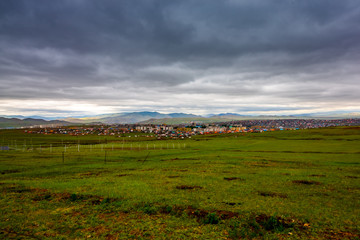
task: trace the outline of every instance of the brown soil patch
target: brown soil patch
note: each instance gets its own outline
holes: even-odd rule
[[[300,180],[293,180],[295,181],[291,181],[296,184],[312,185],[321,185],[321,183],[316,181]]]
[[[100,171],[96,172],[91,172],[79,173],[78,176],[85,177],[99,176],[100,175],[103,173],[108,173],[111,171]]]
[[[28,187],[13,185],[9,186],[7,186],[2,189],[6,192],[15,193],[20,193],[33,192],[36,190],[34,189],[28,188]]]
[[[258,162],[253,161],[249,162],[244,162],[244,164],[250,167],[268,167],[277,166],[277,164],[276,163],[264,162]]]
[[[326,175],[318,174],[313,174],[308,176],[312,177],[326,177]]]
[[[18,193],[23,194],[20,196],[26,196],[22,193],[31,193],[31,199],[34,201],[41,201],[43,200],[55,202],[66,201],[79,201],[92,204],[93,205],[97,205],[103,203],[109,203],[120,200],[116,198],[105,198],[100,196],[92,195],[71,194],[66,192],[62,193],[53,193],[46,189],[34,188],[30,188],[21,186],[11,185],[13,186],[3,187],[3,191],[5,192],[12,193]]]
[[[336,231],[329,229],[327,231],[323,232],[323,237],[324,235],[326,239],[338,240],[347,239],[359,239],[360,237],[360,233],[358,232],[340,231]]]
[[[292,174],[289,173],[281,173],[281,175],[288,176]]]
[[[264,214],[260,214],[255,217],[256,222],[267,230],[273,230],[278,227],[280,226],[283,228],[292,228],[296,226],[300,227],[304,227],[307,228],[311,226],[307,223],[303,223],[297,220],[290,218],[285,218],[278,216],[271,216]]]
[[[115,175],[118,177],[130,176],[132,174],[118,174],[120,175]]]
[[[208,211],[200,209],[196,209],[190,206],[187,207],[187,208],[183,210],[183,211],[187,213],[187,215],[193,217],[201,219],[201,218],[205,218],[209,213]]]
[[[164,159],[160,161],[170,161],[185,160],[199,160],[199,158],[174,158],[170,159]]]
[[[237,177],[224,177],[224,180],[230,181],[235,180],[245,181],[245,179]]]
[[[357,179],[360,177],[354,176],[345,176],[346,178]]]
[[[180,185],[175,187],[177,188],[175,189],[188,190],[199,189],[203,189],[203,187],[194,185],[190,186],[192,185]]]
[[[16,173],[20,172],[20,170],[14,169],[12,170],[4,170],[0,172],[0,174],[3,174],[1,175],[6,174]]]
[[[236,212],[230,212],[232,211],[219,210],[209,211],[202,209],[198,209],[191,206],[183,207],[185,206],[174,206],[170,209],[164,207],[161,212],[167,214],[174,214],[180,216],[184,213],[190,217],[196,218],[196,219],[200,220],[204,220],[209,214],[214,213],[215,213],[218,218],[222,220],[238,217],[240,215]]]
[[[327,193],[324,193],[322,192],[320,193],[313,193],[308,195],[311,196],[324,196],[326,197],[331,196]]]
[[[223,220],[233,218],[239,216],[239,214],[235,212],[220,210],[216,210],[216,214],[219,218]]]
[[[268,197],[274,197],[285,198],[289,197],[285,194],[281,193],[269,192],[265,192],[261,191],[257,193],[261,196]]]
[[[91,195],[74,194],[66,193],[53,193],[52,196],[55,200],[60,201],[80,201],[85,203],[89,203],[92,205],[98,205],[104,203],[109,203],[114,202],[120,200],[117,198],[105,198],[101,196]]]
[[[70,193],[53,193],[52,196],[55,201],[57,201],[68,200],[70,197]]]
[[[139,171],[153,171],[155,169],[153,168],[150,168],[146,169],[142,169]]]
[[[241,205],[241,203],[231,202],[221,202],[227,205],[233,206],[237,205]]]
[[[105,226],[99,225],[95,227],[86,228],[82,230],[84,232],[90,236],[95,235],[97,237],[102,236],[104,233],[109,232],[110,229],[106,228]]]
[[[182,177],[178,175],[174,175],[172,176],[168,176],[168,178],[175,178]]]
[[[93,172],[87,172],[85,173],[80,173],[79,176],[99,176],[100,174],[100,172],[95,172],[97,173]]]

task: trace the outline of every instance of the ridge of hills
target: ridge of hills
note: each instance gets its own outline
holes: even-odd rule
[[[330,119],[353,118],[360,118],[360,112],[353,112],[349,113],[347,112],[337,113],[331,112],[311,114],[280,115],[261,115],[257,116],[249,115],[243,115],[235,113],[227,113],[213,114],[205,116],[183,113],[172,113],[166,114],[155,112],[143,111],[145,112],[129,112],[109,114],[105,114],[87,117],[76,118],[72,117],[64,118],[56,120],[49,120],[45,117],[36,116],[37,118],[26,118],[20,115],[16,118],[12,116],[0,116],[0,128],[16,128],[20,127],[43,126],[55,125],[59,126],[81,124],[133,124],[137,123],[142,124],[179,124],[192,122],[205,123],[223,122],[240,120],[263,119],[300,119],[298,118],[307,119]]]
[[[195,118],[200,116],[192,114],[180,113],[176,113],[164,114],[157,112],[132,112],[128,113],[124,113],[112,114],[100,115],[92,117],[78,118],[65,118],[64,120],[69,122],[78,123],[85,123],[98,122],[108,124],[132,124],[137,123],[151,119],[186,118]]]
[[[50,120],[50,121],[42,119],[27,118],[23,119],[15,118],[10,118],[0,117],[0,128],[18,128],[22,127],[43,126],[48,126],[55,125],[57,126],[70,125],[70,123],[65,121],[57,120]]]

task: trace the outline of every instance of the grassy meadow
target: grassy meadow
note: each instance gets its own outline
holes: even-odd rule
[[[30,134],[20,130],[0,130],[0,146],[10,146],[10,150],[0,151],[0,238],[7,239],[243,239],[360,239],[360,127],[341,127],[306,130],[196,136],[182,140],[159,140],[134,133],[126,134],[122,137],[110,136],[79,136]]]

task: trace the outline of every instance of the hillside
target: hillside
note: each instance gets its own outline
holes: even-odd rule
[[[23,127],[40,126],[40,125],[44,126],[53,125],[59,126],[66,125],[70,125],[71,123],[65,121],[55,120],[49,121],[41,119],[25,118],[27,119],[9,118],[0,117],[0,128],[16,128]]]
[[[180,113],[176,113],[164,114],[156,112],[132,112],[130,113],[123,113],[113,114],[101,115],[92,117],[80,118],[68,118],[65,120],[77,123],[89,123],[96,122],[108,124],[129,124],[142,122],[147,121],[151,119],[157,120],[158,119],[167,119],[190,118],[198,118],[199,116],[191,114]]]

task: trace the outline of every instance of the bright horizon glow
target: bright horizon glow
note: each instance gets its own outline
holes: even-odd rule
[[[79,117],[98,116],[96,115],[111,114],[133,112],[157,112],[165,114],[176,113],[184,113],[205,116],[211,114],[233,113],[235,114],[256,116],[261,115],[277,115],[279,116],[284,115],[307,114],[316,114],[327,113],[329,112],[333,114],[352,113],[360,113],[359,109],[342,109],[335,110],[332,108],[328,109],[324,108],[318,109],[296,110],[288,111],[290,110],[266,111],[243,111],[239,112],[231,109],[214,109],[214,111],[196,111],[196,109],[173,109],[173,111],[159,110],[149,108],[139,109],[123,108],[104,106],[99,106],[89,103],[83,103],[79,104],[75,102],[67,101],[40,101],[36,100],[24,101],[16,101],[12,100],[10,101],[0,103],[0,112],[0,116],[9,116],[20,115],[25,117],[32,116],[40,116],[48,118],[58,118]],[[5,111],[1,110],[15,105],[19,105],[27,111]],[[66,105],[66,108],[62,107]]]

